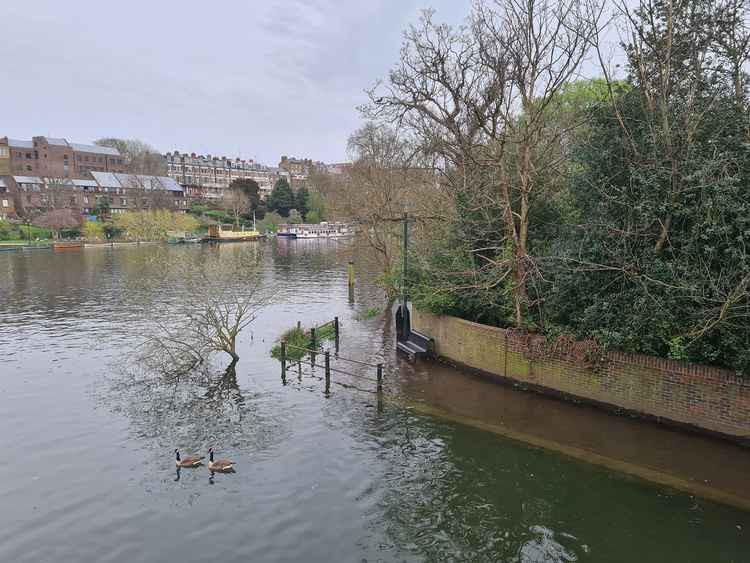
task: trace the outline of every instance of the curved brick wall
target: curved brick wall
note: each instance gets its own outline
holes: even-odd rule
[[[448,316],[437,316],[412,309],[412,325],[415,330],[434,338],[437,354],[445,359],[480,371],[491,376],[497,376],[550,391],[672,422],[723,435],[750,444],[750,380],[738,377],[732,372],[713,367],[679,362],[661,358],[617,352],[605,352],[595,368],[571,358],[571,354],[553,351],[542,354],[529,353],[529,336],[522,337],[511,331],[479,324]]]

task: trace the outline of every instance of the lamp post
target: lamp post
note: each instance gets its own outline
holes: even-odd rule
[[[409,221],[407,212],[404,212],[403,221],[403,262],[402,285],[402,304],[405,310],[406,310],[408,294],[407,292],[408,252],[408,237],[409,233],[408,224]]]

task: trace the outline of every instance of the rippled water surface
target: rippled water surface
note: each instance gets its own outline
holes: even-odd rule
[[[365,319],[367,308],[384,306],[367,262],[367,250],[350,241],[272,241],[215,247],[131,247],[62,252],[0,253],[0,423],[0,562],[283,561],[327,562],[340,561],[750,561],[750,513],[713,503],[419,411],[409,407],[410,401],[433,403],[486,419],[522,417],[526,429],[552,427],[585,448],[591,436],[606,444],[608,414],[580,415],[575,407],[486,384],[441,366],[403,364],[395,356],[389,316]],[[204,253],[218,253],[223,260],[233,261],[239,253],[258,253],[267,283],[277,291],[276,299],[243,336],[236,373],[225,372],[221,357],[207,374],[169,379],[138,371],[129,358],[150,320],[191,289],[165,273],[170,262],[199,258]],[[330,397],[324,397],[320,371],[290,369],[284,382],[269,350],[280,333],[296,323],[321,324],[338,315],[342,321],[341,355],[386,364],[385,398],[378,399],[371,382],[336,374]],[[651,465],[684,464],[686,472],[714,471],[731,486],[750,476],[747,452],[638,426],[615,418],[611,435]],[[205,454],[209,446],[238,463],[236,474],[211,476],[206,468],[175,471],[172,449]],[[360,279],[353,296],[348,294],[345,264],[354,258]],[[711,457],[726,465],[718,472]]]

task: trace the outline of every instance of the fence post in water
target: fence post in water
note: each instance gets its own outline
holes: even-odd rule
[[[336,315],[336,317],[334,317],[334,324],[335,338],[337,342],[339,338],[339,330],[340,328],[339,323],[339,319]]]
[[[382,392],[382,384],[383,368],[383,364],[378,362],[377,367],[377,389],[379,393]]]
[[[313,368],[315,365],[316,355],[314,351],[315,349],[315,326],[310,329],[311,340],[310,349],[310,360]]]
[[[282,378],[284,378],[286,374],[286,341],[282,340],[281,343],[281,362]]]
[[[326,350],[325,355],[325,393],[327,396],[330,392],[330,352]]]

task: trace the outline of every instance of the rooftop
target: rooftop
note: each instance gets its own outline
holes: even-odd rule
[[[31,176],[13,176],[15,183],[34,184],[43,184],[42,178]]]
[[[23,140],[12,139],[8,138],[8,145],[11,147],[29,149],[33,149],[33,142],[30,140],[27,141]]]
[[[104,155],[115,156],[120,156],[120,152],[116,149],[111,147],[107,147],[95,145],[82,144],[76,143],[70,143],[70,145],[75,151],[92,153]]]

